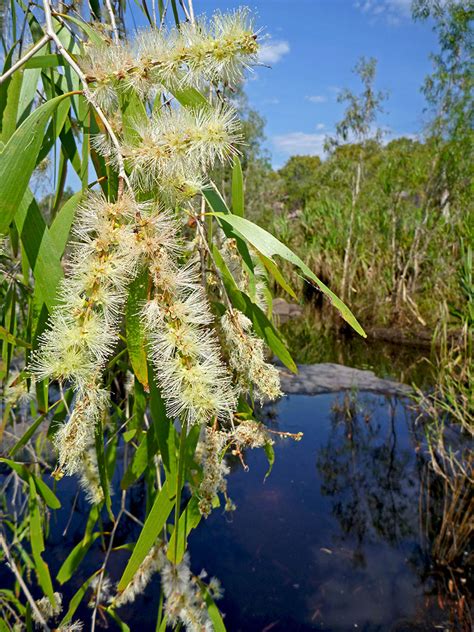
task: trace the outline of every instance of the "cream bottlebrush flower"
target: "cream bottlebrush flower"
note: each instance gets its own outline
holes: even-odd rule
[[[135,67],[135,59],[127,43],[113,44],[105,41],[100,44],[88,44],[85,56],[81,59],[81,66],[88,82],[93,81],[93,91],[97,103],[106,110],[110,110],[118,104],[118,93],[122,88],[123,81],[127,76],[130,69]]]
[[[101,484],[96,451],[95,445],[92,444],[84,450],[81,460],[79,472],[79,479],[81,488],[84,490],[87,500],[92,504],[100,504],[104,499],[104,494]]]
[[[158,211],[141,220],[140,242],[144,256],[148,262],[155,292],[144,306],[142,313],[144,323],[148,333],[150,354],[166,404],[168,413],[171,417],[180,416],[182,421],[190,423],[204,423],[216,418],[229,418],[235,407],[235,396],[228,371],[221,359],[218,339],[208,327],[213,320],[205,292],[199,282],[199,268],[194,261],[180,267],[177,261],[180,249],[176,236],[177,225]]]
[[[233,12],[227,13],[216,12],[207,25],[200,19],[194,24],[188,23],[181,28],[180,32],[187,55],[187,72],[184,79],[188,83],[198,83],[202,76],[213,82],[234,85],[242,81],[245,70],[257,63],[258,44],[257,37],[249,11],[245,8],[240,8]]]
[[[162,569],[166,562],[166,555],[162,542],[153,546],[139,567],[131,580],[125,589],[114,598],[113,602],[114,606],[119,607],[127,603],[133,602],[138,595],[142,594],[154,573]]]
[[[48,597],[44,597],[40,599],[35,602],[38,609],[40,613],[43,617],[45,621],[57,616],[61,613],[62,609],[62,594],[55,591],[54,596],[55,605],[52,604]],[[32,610],[32,615],[33,619],[36,623],[40,623],[40,621],[37,617],[36,611]]]
[[[55,632],[82,632],[83,628],[83,624],[81,621],[77,620],[74,622],[68,623],[63,626],[58,627]]]
[[[229,157],[238,153],[236,147],[242,140],[239,122],[234,109],[229,106],[224,106],[219,109],[209,107],[200,109],[169,108],[155,115],[145,123],[138,123],[134,129],[141,141],[137,144],[123,143],[122,154],[130,168],[132,181],[145,190],[157,185],[167,190],[176,191],[176,195],[193,193],[202,185],[203,173],[212,167],[217,161],[223,162]],[[96,147],[100,150],[100,144]]]
[[[82,68],[98,102],[106,109],[116,105],[118,93],[134,88],[142,97],[157,89],[190,86],[201,86],[204,80],[216,83],[235,84],[242,80],[245,69],[257,62],[258,44],[250,15],[247,9],[240,9],[228,14],[216,13],[208,24],[203,18],[194,23],[181,24],[179,29],[173,29],[167,33],[156,29],[140,33],[131,46],[126,43],[114,44],[90,44],[81,63]]]
[[[199,503],[199,512],[207,518],[211,512],[213,500],[218,492],[226,493],[227,485],[226,477],[230,470],[223,459],[223,452],[230,438],[226,433],[208,427],[203,430],[203,437],[198,446],[197,451],[203,470],[202,479],[198,489]]]
[[[76,396],[75,406],[67,422],[60,427],[53,440],[58,452],[59,469],[69,475],[78,472],[83,473],[84,461],[86,452],[94,441],[94,436],[96,424],[107,408],[108,400],[108,392],[99,388],[94,382],[87,385],[84,391],[79,391]]]
[[[168,621],[172,626],[180,622],[184,625],[188,632],[212,632],[214,628],[208,614],[204,599],[196,579],[192,574],[189,565],[189,554],[186,553],[181,563],[176,566],[166,559],[161,573],[162,587],[165,598],[165,610]]]
[[[97,600],[97,594],[100,584],[100,595],[99,604],[103,605],[110,601],[112,596],[113,588],[113,584],[109,576],[104,576],[101,582],[100,580],[101,576],[100,572],[91,580],[90,586],[92,593],[89,599],[88,605],[90,608],[94,608],[96,604]]]
[[[172,417],[178,416],[188,423],[205,423],[215,418],[229,418],[235,407],[235,396],[227,369],[221,359],[217,337],[205,326],[213,320],[204,292],[196,283],[198,270],[193,268],[179,270],[171,258],[164,253],[153,267],[156,292],[154,298],[146,304],[143,315],[149,335],[150,354],[166,402],[168,414]]]
[[[3,396],[5,403],[13,406],[17,405],[21,406],[27,404],[32,399],[34,392],[34,380],[31,380],[30,388],[28,390],[28,385],[26,379],[26,377],[17,371],[14,371],[10,374],[8,382],[4,386],[4,392]]]
[[[274,443],[266,427],[262,423],[251,420],[243,420],[232,434],[233,443],[241,450],[251,448],[249,449],[261,448],[265,446]]]
[[[48,329],[40,338],[40,348],[33,358],[30,370],[40,379],[49,378],[60,380],[71,380],[79,389],[89,382],[111,354],[117,340],[117,328],[125,297],[126,287],[136,273],[139,253],[136,236],[129,222],[139,208],[126,196],[116,204],[108,203],[100,194],[90,194],[81,207],[73,230],[79,241],[74,244],[68,263],[68,273],[60,288],[60,303],[51,316]]]
[[[247,390],[249,386],[253,385],[255,395],[260,401],[276,399],[282,395],[278,370],[272,365],[265,362],[263,341],[253,334],[251,321],[243,314],[236,309],[225,313],[221,319],[222,328],[229,352],[229,364],[235,371],[243,392]]]

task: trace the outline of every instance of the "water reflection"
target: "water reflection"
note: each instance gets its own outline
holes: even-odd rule
[[[226,588],[226,596],[221,604],[230,632],[333,630],[433,630],[437,626],[450,630],[449,613],[442,609],[428,566],[428,557],[420,535],[419,500],[424,464],[417,434],[413,430],[412,413],[404,401],[371,394],[348,395],[294,396],[281,401],[272,421],[283,430],[305,432],[302,443],[279,442],[276,447],[276,462],[271,477],[262,484],[266,466],[261,454],[248,454],[249,474],[236,470],[229,482],[229,491],[239,507],[230,525],[222,515],[213,515],[191,540],[191,551],[196,565],[203,564],[219,576]]]

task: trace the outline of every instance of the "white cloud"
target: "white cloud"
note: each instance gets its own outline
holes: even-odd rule
[[[262,44],[260,48],[258,57],[258,61],[263,64],[274,64],[280,61],[282,57],[290,52],[290,46],[288,42],[283,40],[277,41],[276,39],[275,41],[271,41]]]
[[[276,105],[280,103],[280,99],[275,97],[272,97],[264,99],[263,103],[266,104],[272,105]]]
[[[326,127],[324,123],[319,123],[316,125],[316,129],[318,130],[322,130],[326,128],[324,127]]]
[[[312,103],[318,104],[323,103],[327,101],[327,97],[323,95],[309,95],[311,96],[306,96],[306,100],[310,101]]]
[[[292,133],[274,136],[272,140],[276,150],[289,155],[293,155],[297,154],[304,155],[315,155],[324,156],[324,142],[327,135],[320,133],[290,132]]]
[[[375,21],[379,19],[385,19],[388,24],[396,26],[401,23],[401,19],[411,17],[411,10],[412,0],[360,0],[354,4],[360,11],[373,17]]]

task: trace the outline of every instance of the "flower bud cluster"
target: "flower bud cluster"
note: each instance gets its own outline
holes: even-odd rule
[[[233,84],[241,81],[244,71],[257,61],[258,44],[250,16],[246,9],[239,9],[230,14],[215,13],[209,22],[199,18],[195,23],[184,24],[167,32],[155,29],[143,32],[132,45],[127,43],[109,44],[105,42],[88,46],[87,53],[81,62],[82,68],[99,104],[106,108],[116,105],[119,95],[132,88],[142,97],[154,90],[193,87],[199,87],[205,82]]]
[[[94,444],[92,444],[84,451],[78,473],[80,477],[80,487],[84,490],[87,500],[92,504],[100,504],[104,499],[104,495],[100,479],[96,450]]]
[[[262,448],[268,445],[272,445],[274,442],[264,424],[253,420],[243,420],[237,427],[232,436],[233,443],[237,446],[239,450]]]
[[[165,598],[165,610],[168,622],[172,625],[182,623],[188,632],[212,632],[214,628],[209,616],[204,598],[197,579],[191,572],[189,565],[189,556],[186,552],[181,563],[176,566],[167,560],[161,571],[162,587]]]
[[[241,392],[245,393],[253,386],[254,396],[262,402],[266,400],[274,400],[282,395],[278,370],[272,365],[265,362],[263,341],[254,334],[251,321],[243,314],[236,309],[225,313],[221,319],[222,328],[229,352],[229,364],[235,371]]]
[[[229,106],[223,106],[218,109],[209,107],[197,109],[169,108],[154,116],[145,123],[136,125],[134,138],[139,138],[139,144],[123,143],[122,155],[131,169],[131,179],[141,188],[148,190],[157,184],[165,189],[172,187],[183,196],[187,190],[195,194],[202,185],[204,172],[213,167],[216,161],[223,162],[230,156],[236,154],[236,145],[242,141],[240,126],[234,109]]]
[[[202,479],[198,489],[199,503],[199,512],[207,518],[211,512],[213,500],[218,492],[225,493],[227,490],[227,484],[226,477],[230,470],[223,459],[226,445],[229,440],[229,434],[207,427],[204,431],[203,439],[198,444],[199,452],[198,456],[203,468]]]
[[[40,599],[36,600],[36,605],[39,612],[45,621],[52,619],[60,614],[62,610],[62,594],[54,591],[54,606],[50,601],[49,597],[45,596]],[[32,617],[35,622],[39,624],[41,622],[35,610],[32,610]]]

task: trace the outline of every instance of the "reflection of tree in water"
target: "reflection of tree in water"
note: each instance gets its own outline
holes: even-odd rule
[[[365,566],[363,545],[379,537],[391,545],[416,534],[419,481],[413,466],[413,448],[403,448],[399,441],[396,415],[397,399],[387,398],[388,423],[381,423],[371,409],[378,402],[371,403],[366,399],[361,403],[354,394],[345,394],[343,401],[337,399],[331,414],[332,427],[326,446],[320,449],[317,459],[317,469],[322,477],[321,494],[333,498],[332,513],[338,521],[344,535],[356,538],[357,546],[353,561]]]

